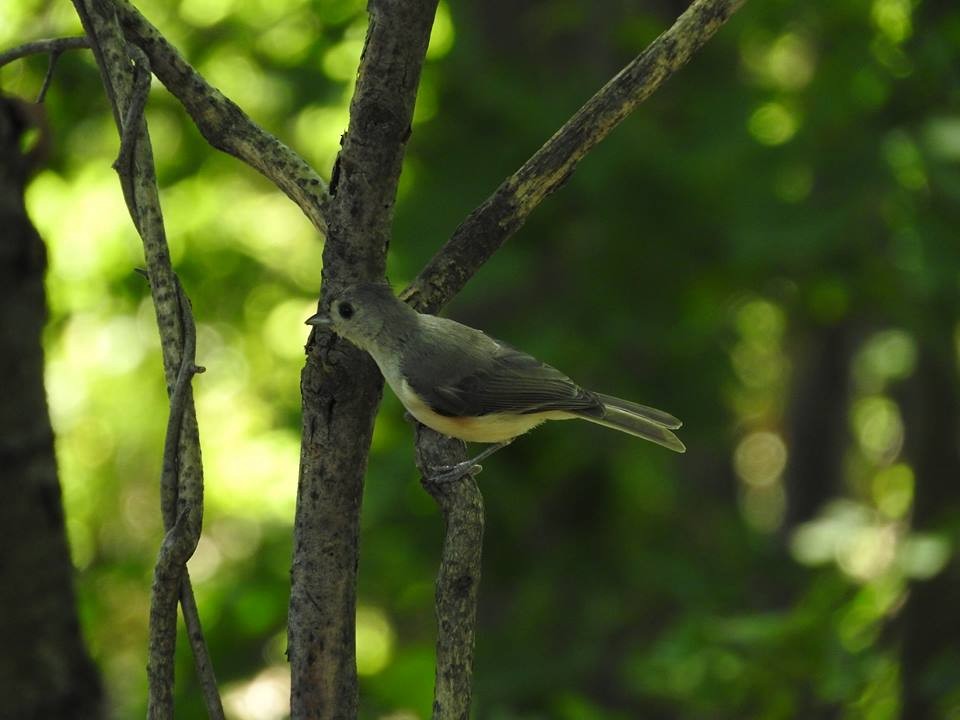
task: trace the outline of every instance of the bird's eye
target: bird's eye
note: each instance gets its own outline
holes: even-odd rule
[[[341,302],[338,306],[337,310],[341,318],[345,319],[349,319],[353,316],[354,312],[354,308],[350,303],[346,302]]]

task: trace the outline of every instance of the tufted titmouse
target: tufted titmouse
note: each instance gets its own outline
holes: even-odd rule
[[[547,420],[579,418],[633,435],[682,453],[686,446],[670,430],[681,427],[681,421],[666,412],[583,389],[559,371],[518,350],[475,329],[449,319],[419,313],[395,297],[387,284],[356,284],[336,293],[330,304],[329,314],[319,313],[305,321],[309,325],[326,326],[372,356],[386,380],[410,414],[420,422],[438,432],[469,442],[497,443],[475,458],[448,469],[434,480],[447,480],[477,469],[476,462]]]

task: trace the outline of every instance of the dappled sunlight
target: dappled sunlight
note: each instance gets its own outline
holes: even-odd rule
[[[743,438],[738,445],[734,453],[735,468],[739,476],[746,484],[757,487],[768,486],[777,482],[787,463],[787,449],[782,439],[776,434],[769,432],[755,432]]]
[[[862,392],[873,393],[882,391],[888,382],[906,379],[913,373],[916,363],[916,344],[912,336],[903,330],[891,329],[873,334],[861,347],[854,358],[853,376]]]
[[[262,334],[265,345],[273,353],[295,366],[301,364],[304,356],[304,345],[308,329],[300,327],[305,319],[316,313],[317,299],[304,297],[292,299],[279,303],[272,308],[262,328]],[[299,332],[291,332],[291,328],[298,328]]]
[[[816,62],[816,52],[813,45],[808,38],[796,32],[788,32],[774,38],[746,35],[741,48],[741,56],[743,63],[755,81],[769,87],[785,91],[799,91],[808,85],[814,77]]]
[[[771,146],[781,145],[791,140],[799,128],[800,120],[796,112],[781,102],[767,102],[756,109],[749,119],[748,127],[751,135],[761,144]]]
[[[183,0],[180,4],[179,13],[183,20],[196,27],[208,27],[214,25],[224,19],[228,14],[232,12],[237,0],[206,0],[200,3]]]
[[[915,477],[912,468],[904,463],[898,463],[878,470],[873,479],[871,486],[872,498],[876,506],[883,514],[892,519],[900,519],[905,517],[913,503]]]
[[[246,53],[223,49],[215,52],[206,58],[199,69],[205,76],[209,82],[243,107],[247,113],[253,116],[259,116],[284,110],[290,102],[290,88],[281,78],[270,73],[261,66],[253,62]]]
[[[393,653],[394,640],[394,631],[383,609],[367,605],[361,605],[357,608],[356,625],[356,638],[357,670],[360,675],[375,675],[384,669],[390,661]]]
[[[228,685],[224,688],[223,699],[224,708],[230,717],[234,717],[238,720],[281,720],[289,715],[290,675],[289,667],[284,666],[273,666],[265,669],[248,681]]]
[[[363,48],[366,29],[366,19],[361,19],[350,26],[345,33],[343,40],[330,48],[324,53],[322,61],[322,69],[328,77],[339,82],[350,83],[355,79],[360,58]]]
[[[751,527],[763,532],[772,532],[780,527],[786,506],[786,499],[781,476],[787,464],[787,448],[782,439],[774,433],[762,431],[745,435],[734,451],[734,467],[743,485],[740,495],[740,503],[744,518]]]
[[[953,553],[950,542],[943,536],[927,533],[914,532],[902,523],[887,519],[866,505],[850,500],[835,500],[817,518],[798,527],[791,537],[791,551],[796,561],[809,565],[833,563],[852,579],[862,583],[887,578],[901,583],[906,579],[928,579],[942,570]]]
[[[870,461],[882,465],[888,464],[897,458],[902,448],[904,439],[904,429],[898,406],[890,399],[880,396],[867,396],[856,401],[851,408],[851,421],[854,433],[861,450]]]
[[[446,0],[440,0],[437,7],[426,55],[427,60],[439,60],[448,54],[454,45],[455,35],[455,30]]]
[[[879,31],[883,33],[886,38],[895,43],[901,43],[908,39],[912,31],[912,8],[911,0],[873,0],[871,11],[871,19]]]
[[[347,128],[348,122],[348,110],[345,96],[344,103],[335,105],[312,105],[304,108],[296,115],[293,128],[298,147],[317,168],[332,168],[340,147],[340,138]]]

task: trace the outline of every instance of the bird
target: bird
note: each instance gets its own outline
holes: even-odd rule
[[[308,318],[305,324],[329,330],[372,356],[384,378],[409,414],[422,424],[442,434],[468,442],[492,444],[474,458],[452,466],[443,466],[429,479],[442,483],[480,470],[479,462],[547,420],[581,419],[644,439],[682,454],[686,447],[672,431],[682,426],[681,420],[661,410],[585,389],[557,369],[477,329],[447,318],[420,313],[396,297],[386,282],[369,282],[348,285],[334,291],[326,309]]]

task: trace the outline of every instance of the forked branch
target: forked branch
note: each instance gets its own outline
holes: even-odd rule
[[[301,156],[257,124],[232,101],[207,82],[199,72],[189,64],[172,44],[127,0],[114,0],[113,4],[126,37],[143,51],[149,59],[153,73],[183,105],[203,135],[212,146],[239,159],[264,175],[296,203],[323,235],[327,232],[327,204],[329,200],[327,184]]]

